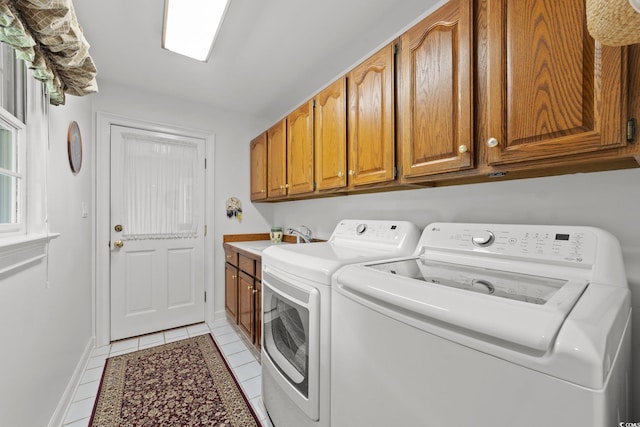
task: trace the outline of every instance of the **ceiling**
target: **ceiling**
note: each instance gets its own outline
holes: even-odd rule
[[[79,0],[74,2],[77,17],[91,46],[90,51],[98,70],[98,81],[109,81],[226,110],[274,121],[280,118],[408,26],[435,4],[437,0],[232,0],[209,61],[204,63],[161,49],[164,2],[160,0]]]

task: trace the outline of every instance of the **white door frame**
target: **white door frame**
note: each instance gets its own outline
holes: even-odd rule
[[[159,132],[183,135],[205,140],[205,154],[207,165],[205,172],[205,224],[208,228],[204,244],[205,291],[207,296],[205,304],[205,322],[212,322],[214,317],[213,285],[214,273],[214,224],[213,220],[214,186],[214,147],[215,135],[204,131],[133,119],[105,112],[96,112],[96,143],[93,161],[94,166],[92,180],[94,188],[92,205],[95,213],[92,229],[94,238],[94,282],[92,299],[93,303],[93,328],[97,348],[110,343],[110,263],[111,259],[109,245],[111,221],[110,220],[110,131],[111,125],[125,126]]]

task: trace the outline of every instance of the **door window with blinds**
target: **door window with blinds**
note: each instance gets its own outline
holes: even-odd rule
[[[26,163],[25,101],[26,95],[25,88],[26,70],[22,61],[16,59],[13,49],[1,43],[0,46],[0,152],[0,234],[25,232],[25,225],[26,183],[25,185]]]
[[[126,227],[123,236],[129,239],[157,239],[192,238],[196,236],[198,231],[198,203],[202,203],[197,196],[197,184],[196,175],[198,160],[197,144],[193,142],[136,133],[123,133],[124,151],[123,167],[124,179],[124,214]]]

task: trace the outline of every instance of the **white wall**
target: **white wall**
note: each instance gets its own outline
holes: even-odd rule
[[[265,215],[273,219],[274,224],[288,227],[304,224],[310,227],[316,236],[328,238],[335,224],[342,218],[385,219],[409,220],[422,228],[434,221],[574,225],[583,225],[600,227],[614,234],[621,243],[629,284],[632,291],[633,319],[633,361],[640,361],[640,227],[637,222],[640,211],[640,169],[582,174],[437,188],[432,188],[281,203],[266,207],[258,206],[258,210],[265,210]],[[633,381],[635,414],[630,420],[640,420],[640,366],[634,365]]]
[[[0,336],[3,340],[0,355],[0,426],[46,426],[58,404],[81,357],[92,337],[91,290],[91,218],[80,219],[81,202],[91,202],[91,171],[92,133],[90,99],[67,96],[67,105],[50,108],[50,149],[47,154],[48,206],[49,230],[62,235],[49,244],[48,258],[0,278]],[[83,137],[84,159],[80,172],[74,176],[70,170],[67,154],[67,127],[71,121],[77,121]]]
[[[266,121],[217,110],[185,100],[168,98],[152,93],[141,91],[110,82],[100,81],[100,93],[94,97],[93,111],[110,113],[133,119],[202,131],[215,134],[214,154],[208,153],[208,173],[214,171],[214,187],[206,191],[214,196],[206,208],[213,211],[213,224],[208,224],[207,246],[214,259],[205,261],[213,266],[214,294],[212,300],[208,300],[208,309],[215,312],[216,316],[224,316],[224,253],[222,247],[222,235],[227,234],[261,233],[269,231],[269,224],[261,212],[256,210],[249,200],[249,142],[270,124]],[[225,200],[234,195],[242,201],[243,217],[242,222],[226,218]],[[269,208],[264,208],[264,215],[268,215]]]

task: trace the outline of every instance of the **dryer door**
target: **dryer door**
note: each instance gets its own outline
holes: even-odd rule
[[[318,419],[319,367],[319,291],[315,288],[287,282],[269,273],[263,273],[263,354],[266,358],[263,363],[275,367],[280,388],[312,419]]]

